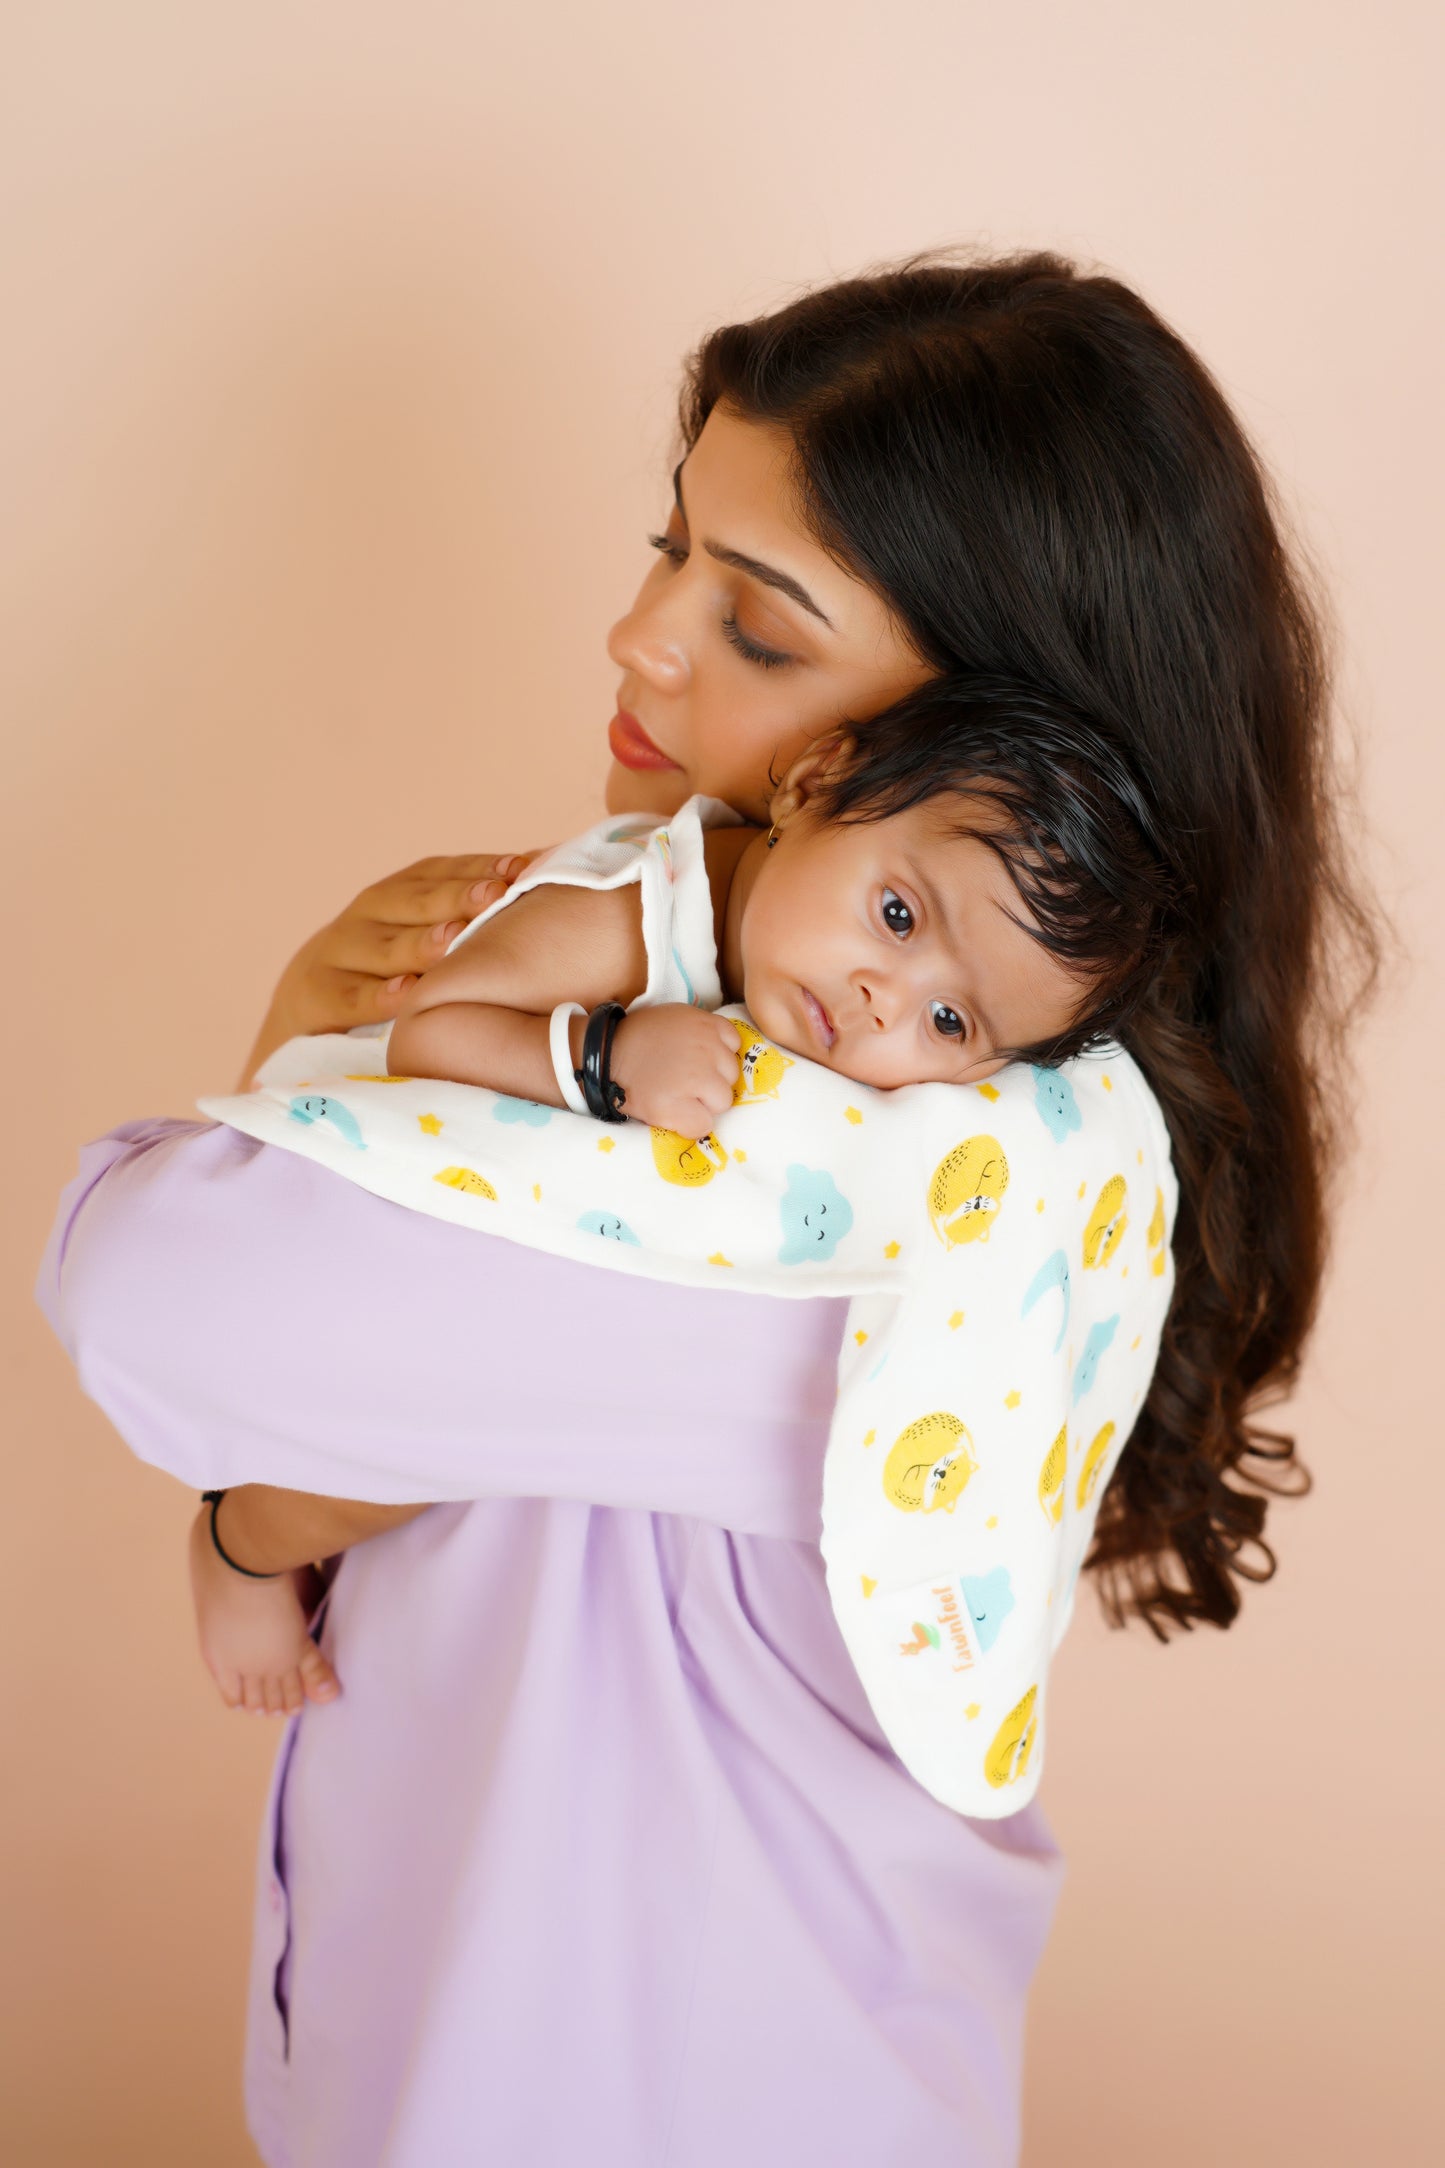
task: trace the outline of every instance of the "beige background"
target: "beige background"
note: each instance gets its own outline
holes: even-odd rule
[[[26,2168],[247,2162],[237,2074],[251,1849],[274,1733],[223,1715],[191,1653],[181,1542],[189,1498],[123,1452],[29,1308],[28,1287],[52,1204],[83,1137],[229,1082],[285,954],[365,880],[426,850],[531,843],[593,818],[612,683],[601,636],[643,568],[642,527],[657,517],[677,357],[704,326],[881,255],[950,239],[1058,244],[1120,268],[1200,346],[1264,446],[1334,594],[1379,876],[1414,956],[1361,1042],[1365,1103],[1333,1282],[1298,1418],[1319,1488],[1275,1521],[1284,1569],[1232,1633],[1165,1649],[1082,1620],[1065,1655],[1046,1796],[1074,1865],[1031,2025],[1027,2168],[1440,2159],[1438,1726],[1440,1038],[1440,530],[1437,120],[1429,0],[1036,1],[1029,6],[845,0],[209,8],[6,3],[0,18],[0,647],[8,1058],[6,1540],[8,1769],[0,1795],[8,1912],[0,2155]]]

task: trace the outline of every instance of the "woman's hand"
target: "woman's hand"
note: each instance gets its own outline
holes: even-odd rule
[[[295,1036],[347,1030],[357,1025],[392,1020],[417,977],[441,959],[448,944],[465,925],[499,897],[538,852],[501,856],[483,854],[425,859],[368,887],[297,952],[282,974],[239,1086],[248,1089],[256,1070],[274,1049]]]

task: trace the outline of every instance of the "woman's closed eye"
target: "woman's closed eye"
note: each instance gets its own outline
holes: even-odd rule
[[[773,669],[790,664],[794,659],[791,655],[760,643],[746,634],[738,624],[735,611],[729,611],[722,619],[721,628],[725,639],[746,660],[762,669]],[[689,561],[690,551],[686,545],[666,533],[648,535],[648,541],[675,569],[679,569]]]
[[[735,613],[729,612],[722,620],[723,635],[734,649],[747,660],[764,669],[774,669],[791,663],[793,658],[785,653],[765,646],[751,639],[738,625]]]

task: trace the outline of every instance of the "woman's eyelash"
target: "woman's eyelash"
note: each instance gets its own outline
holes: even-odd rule
[[[738,626],[735,615],[729,613],[722,621],[723,634],[730,644],[747,660],[765,669],[784,666],[791,662],[792,657],[753,642]]]
[[[674,541],[665,534],[649,534],[647,538],[650,546],[666,557],[674,564],[685,563],[689,553],[683,545]]]

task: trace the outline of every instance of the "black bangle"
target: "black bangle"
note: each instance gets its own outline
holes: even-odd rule
[[[604,1122],[618,1124],[625,1122],[625,1090],[610,1074],[611,1050],[617,1029],[627,1012],[618,1002],[606,1002],[591,1010],[585,1027],[581,1067],[575,1073],[591,1116]]]
[[[243,1577],[261,1580],[280,1577],[278,1573],[261,1573],[244,1567],[229,1555],[222,1545],[217,1531],[216,1518],[219,1504],[228,1493],[223,1489],[202,1492],[202,1503],[210,1505],[210,1532],[213,1545],[217,1553],[230,1569]]]

